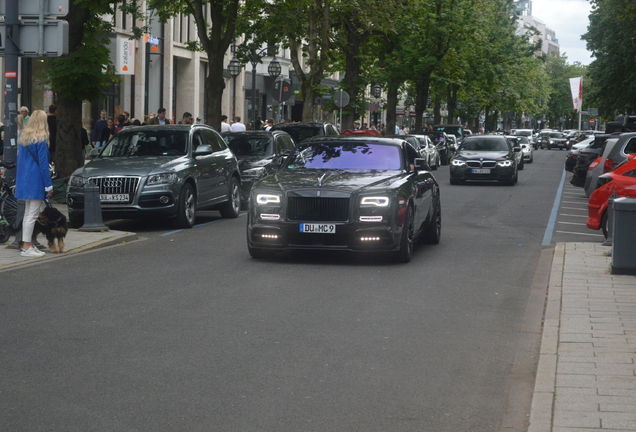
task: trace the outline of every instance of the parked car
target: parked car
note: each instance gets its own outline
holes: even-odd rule
[[[608,215],[607,211],[609,198],[614,193],[618,196],[636,198],[636,159],[632,159],[625,162],[613,171],[604,174],[599,177],[598,187],[591,195],[588,202],[588,218],[586,224],[588,228],[595,230],[602,230],[605,237],[607,237],[608,227]]]
[[[542,149],[546,149],[550,150],[553,148],[557,148],[560,150],[569,149],[569,142],[567,137],[563,133],[559,132],[548,132],[540,135],[539,145]]]
[[[247,203],[249,193],[254,182],[276,171],[280,166],[284,158],[295,148],[295,144],[290,135],[282,130],[268,131],[226,132],[222,134],[230,149],[237,158],[241,177],[241,198],[243,203]]]
[[[451,161],[450,172],[450,183],[454,185],[471,181],[498,181],[510,185],[514,185],[518,179],[517,153],[521,152],[521,148],[517,146],[513,147],[505,137],[500,135],[468,136],[460,145],[457,152]]]
[[[98,186],[103,219],[122,219],[156,217],[172,220],[175,226],[181,228],[191,228],[195,221],[195,214],[198,209],[218,209],[225,218],[237,218],[240,210],[240,176],[237,159],[217,132],[209,126],[197,124],[193,125],[175,125],[127,127],[116,134],[100,153],[96,148],[91,155],[94,159],[75,171],[70,178],[67,189],[67,202],[69,219],[72,225],[79,226],[84,222],[85,199],[84,185]]]
[[[317,136],[339,136],[340,134],[337,127],[333,124],[328,122],[315,122],[311,123],[279,123],[274,125],[270,130],[281,130],[287,132],[292,138],[296,144],[298,144],[306,139]]]
[[[424,162],[413,147],[402,139],[351,136],[317,138],[300,143],[277,174],[260,179],[253,187],[250,196],[247,226],[247,244],[250,255],[255,258],[268,257],[285,250],[303,249],[318,250],[340,250],[364,252],[378,251],[390,253],[399,261],[407,263],[411,259],[414,243],[419,239],[432,243],[439,243],[441,233],[441,206],[439,185],[430,171],[422,169]]]
[[[440,155],[441,163],[443,165],[448,165],[451,158],[452,158],[454,151],[451,147],[447,134],[445,132],[437,131],[424,131],[424,134],[428,135],[433,143],[434,143]]]
[[[576,157],[576,161],[573,170],[573,175],[570,181],[571,184],[577,187],[584,187],[588,169],[591,163],[601,155],[604,149],[607,139],[620,136],[620,132],[615,134],[599,134],[595,135],[592,144],[585,148],[580,150]]]
[[[530,140],[527,136],[517,136],[517,142],[521,148],[522,158],[525,163],[533,163],[533,147]]]
[[[515,154],[518,170],[523,170],[525,162],[523,152],[523,147],[522,149],[520,139],[523,137],[511,136],[506,136],[506,138],[509,142],[509,143],[513,148],[516,147],[521,147],[522,151],[515,153]]]
[[[408,142],[411,146],[417,150],[421,158],[425,160],[431,170],[437,170],[440,165],[440,158],[436,148],[426,135],[385,135],[386,138],[402,139]]]
[[[579,151],[588,147],[589,147],[594,140],[594,137],[588,137],[577,143],[573,145],[566,156],[565,167],[565,171],[573,172],[577,157]]]
[[[463,139],[465,135],[463,126],[459,124],[449,124],[445,125],[432,125],[433,131],[438,131],[445,132],[448,136],[452,135],[456,137],[456,141],[459,141]]]
[[[588,168],[588,173],[585,180],[585,191],[588,198],[596,189],[597,180],[601,174],[611,171],[623,162],[627,160],[629,154],[636,153],[636,133],[625,133],[616,138],[608,139],[600,160],[597,166]]]

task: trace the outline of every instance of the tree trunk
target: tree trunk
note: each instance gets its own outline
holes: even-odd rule
[[[392,80],[388,82],[387,93],[387,102],[386,127],[387,135],[391,135],[394,134],[396,123],[396,113],[398,98],[398,92],[399,86],[401,82],[396,80]]]
[[[437,94],[435,95],[434,106],[434,124],[437,125],[442,123],[441,114],[441,95]]]
[[[225,87],[225,81],[223,77],[223,62],[225,50],[221,51],[222,47],[219,49],[215,49],[208,51],[209,60],[208,75],[205,79],[205,94],[206,114],[205,123],[220,132],[221,128],[222,104],[222,98]]]
[[[354,122],[358,116],[357,105],[359,95],[360,81],[360,65],[359,61],[360,51],[360,47],[364,38],[357,32],[358,26],[344,24],[344,30],[346,35],[347,41],[345,64],[345,76],[342,82],[342,88],[350,95],[350,102],[347,111],[343,110],[342,125],[340,125],[340,130],[351,130],[354,126]]]
[[[427,101],[428,97],[430,80],[430,76],[427,76],[416,82],[415,113],[415,132],[419,134],[423,133],[423,114],[426,108]]]

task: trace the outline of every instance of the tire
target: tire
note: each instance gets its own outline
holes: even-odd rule
[[[435,200],[435,205],[434,214],[429,224],[426,229],[422,239],[423,243],[434,244],[439,244],[441,237],[441,205],[439,197]]]
[[[436,163],[434,165],[430,165],[432,171],[437,170],[438,168],[438,163],[437,161],[433,161]]]
[[[230,180],[228,199],[219,209],[222,217],[225,218],[236,218],[239,216],[241,207],[241,200],[240,185],[238,180],[234,177]]]
[[[8,224],[3,222],[4,221],[0,221],[0,244],[6,243],[9,239],[11,235],[11,230]]]
[[[608,211],[606,210],[603,215],[601,221],[601,227],[603,234],[607,240],[608,237],[608,230],[609,226],[608,215]]]
[[[531,156],[531,157],[528,161],[527,163],[533,163],[533,156]]]
[[[194,225],[196,212],[196,198],[193,187],[189,183],[185,183],[182,189],[179,198],[179,203],[176,216],[173,220],[173,225],[177,228],[190,228]]]
[[[412,257],[414,244],[413,245],[414,227],[414,219],[413,208],[409,205],[404,221],[400,243],[400,250],[396,252],[395,258],[397,262],[404,263],[410,262]]]
[[[9,224],[11,228],[16,228],[16,221],[18,206],[17,200],[12,195],[6,192],[2,195],[2,199],[0,202],[0,213],[5,219]]]

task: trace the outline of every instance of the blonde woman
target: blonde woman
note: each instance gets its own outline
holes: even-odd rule
[[[25,211],[22,226],[22,241],[21,256],[28,257],[43,257],[45,253],[38,250],[32,245],[32,237],[34,226],[43,205],[43,199],[53,196],[53,189],[49,171],[49,132],[46,113],[41,110],[35,110],[31,116],[27,125],[23,128],[18,140],[18,149],[15,198],[25,200]]]

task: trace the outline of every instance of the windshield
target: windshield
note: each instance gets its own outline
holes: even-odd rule
[[[283,127],[278,129],[286,132],[291,136],[295,143],[299,143],[306,139],[316,136],[324,135],[320,132],[322,131],[322,127],[313,127],[301,126],[297,127],[291,126]]]
[[[236,156],[269,156],[273,154],[273,141],[271,136],[262,136],[248,135],[233,133],[229,133],[223,136],[231,150]]]
[[[460,150],[477,151],[509,151],[508,145],[505,139],[501,139],[497,137],[480,137],[472,138],[472,137],[464,140],[461,146],[460,145]]]
[[[162,130],[154,130],[148,131],[127,133],[123,131],[117,133],[107,145],[100,156],[103,157],[144,157],[168,155],[179,156],[187,154],[187,149],[188,131]]]
[[[562,133],[550,133],[549,136],[551,138],[557,138],[557,139],[561,138],[565,138],[565,135]]]
[[[290,156],[286,165],[286,169],[291,170],[303,168],[308,169],[339,169],[362,170],[400,170],[402,166],[399,147],[390,145],[355,143],[348,144],[330,143],[312,143],[301,147]]]
[[[532,131],[524,130],[516,130],[513,135],[518,136],[530,136],[532,135]]]
[[[462,137],[462,127],[460,126],[439,126],[434,128],[435,131],[440,131],[444,132],[448,134],[452,134],[458,137]]]

